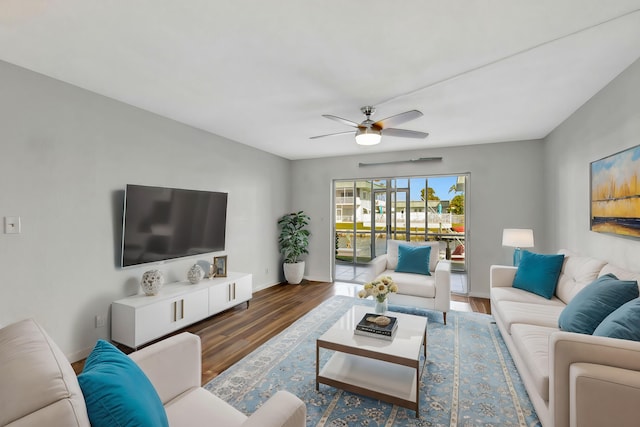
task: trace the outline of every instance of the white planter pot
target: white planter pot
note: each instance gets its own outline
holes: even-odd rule
[[[283,264],[285,278],[289,284],[298,284],[302,281],[304,273],[305,265],[305,261],[300,261],[296,263],[285,263]]]

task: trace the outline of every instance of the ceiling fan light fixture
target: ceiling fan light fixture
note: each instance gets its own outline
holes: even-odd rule
[[[378,144],[381,140],[381,133],[379,130],[368,128],[359,128],[356,134],[355,138],[358,145],[369,146]]]

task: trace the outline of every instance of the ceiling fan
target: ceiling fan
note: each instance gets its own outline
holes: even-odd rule
[[[362,123],[358,123],[332,115],[323,115],[323,117],[357,128],[353,131],[348,131],[329,134],[311,137],[310,139],[314,139],[349,134],[355,134],[356,143],[360,145],[373,145],[377,144],[381,141],[382,135],[410,138],[426,138],[429,133],[394,128],[392,127],[423,116],[421,112],[417,110],[411,110],[375,122],[369,118],[375,113],[375,107],[371,106],[365,106],[360,109],[366,118]]]

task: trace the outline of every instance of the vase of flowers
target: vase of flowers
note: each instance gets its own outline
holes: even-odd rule
[[[364,288],[358,292],[358,298],[366,298],[370,296],[373,296],[376,302],[375,309],[375,314],[382,314],[386,312],[388,308],[388,302],[387,297],[389,293],[395,293],[398,291],[398,287],[390,276],[383,276],[371,282],[365,283]]]

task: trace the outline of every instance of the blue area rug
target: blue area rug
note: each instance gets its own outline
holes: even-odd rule
[[[540,425],[520,378],[497,328],[491,316],[477,313],[449,312],[446,326],[442,324],[442,313],[433,311],[396,306],[390,306],[389,310],[428,316],[427,361],[420,380],[420,418],[416,418],[414,411],[324,385],[320,385],[320,391],[315,391],[315,341],[354,304],[373,305],[371,301],[342,296],[335,296],[307,314],[288,328],[207,384],[205,388],[246,414],[252,413],[278,390],[285,389],[299,396],[307,405],[307,426],[527,426]],[[321,367],[332,352],[321,350]]]

